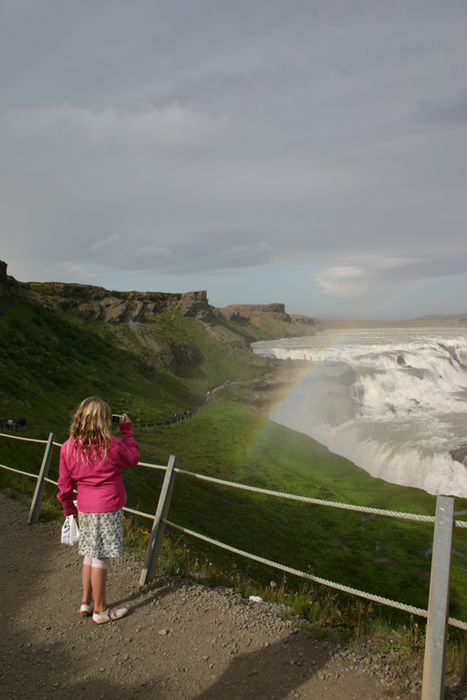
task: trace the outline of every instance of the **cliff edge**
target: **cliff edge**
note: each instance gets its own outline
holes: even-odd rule
[[[133,291],[127,292],[111,291],[99,286],[55,282],[47,283],[30,283],[26,286],[37,295],[39,300],[52,308],[57,308],[67,313],[89,320],[103,321],[110,324],[125,323],[132,321],[142,323],[152,320],[163,311],[178,311],[182,315],[209,323],[214,320],[213,308],[209,305],[206,290],[183,293],[146,292]]]
[[[59,282],[18,282],[7,274],[7,263],[0,260],[0,297],[5,296],[13,286],[22,295],[52,310],[57,310],[88,321],[101,321],[114,328],[122,324],[142,325],[157,321],[163,313],[177,314],[201,322],[217,337],[226,342],[235,342],[246,345],[256,340],[278,337],[309,334],[315,323],[314,318],[288,314],[283,303],[230,305],[223,308],[216,308],[210,304],[206,290],[191,291],[183,293],[173,293],[153,291],[124,291],[108,290],[100,286]]]

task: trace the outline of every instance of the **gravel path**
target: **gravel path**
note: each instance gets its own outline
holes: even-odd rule
[[[80,596],[79,556],[76,549],[60,544],[60,523],[54,522],[27,526],[27,506],[0,494],[0,521],[2,582],[0,640],[0,698],[68,699],[119,698],[209,700],[271,700],[299,698],[331,700],[377,700],[381,698],[405,699],[419,697],[419,685],[405,675],[405,685],[371,649],[365,657],[358,657],[339,643],[313,639],[305,629],[297,629],[292,622],[280,620],[278,606],[250,602],[230,589],[210,589],[191,580],[162,577],[143,590],[138,589],[139,567],[128,555],[112,563],[109,578],[109,599],[114,603],[126,603],[131,613],[118,622],[97,626],[89,619],[81,619],[77,612]]]

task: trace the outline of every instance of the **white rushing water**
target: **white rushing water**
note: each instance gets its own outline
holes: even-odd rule
[[[332,451],[346,457],[373,475],[394,483],[419,487],[430,493],[467,497],[467,467],[452,459],[449,451],[467,442],[467,333],[466,329],[438,328],[367,328],[347,330],[326,330],[309,337],[291,338],[254,343],[252,347],[256,353],[282,359],[312,361],[301,379],[290,390],[271,417],[277,422],[307,434],[324,444]]]

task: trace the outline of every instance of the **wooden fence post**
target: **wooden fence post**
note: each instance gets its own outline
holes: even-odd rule
[[[42,498],[45,482],[45,478],[47,477],[52,457],[54,433],[49,433],[49,434],[43,458],[36,485],[32,501],[28,518],[28,522],[29,524],[37,522],[38,520],[41,507]]]
[[[436,516],[434,532],[428,612],[423,673],[422,692],[422,700],[441,700],[445,697],[444,682],[446,647],[447,625],[449,611],[449,590],[452,537],[454,521],[454,497],[438,496],[436,504]]]
[[[154,519],[144,565],[140,575],[139,586],[145,586],[153,576],[156,560],[160,551],[165,527],[164,520],[166,519],[170,505],[175,475],[176,457],[171,454],[167,467],[158,502],[156,513]]]

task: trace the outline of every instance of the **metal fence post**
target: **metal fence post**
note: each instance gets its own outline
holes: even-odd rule
[[[36,485],[32,501],[28,518],[28,523],[34,523],[38,521],[40,511],[45,480],[48,474],[52,456],[54,433],[49,433],[49,434],[43,458]]]
[[[153,575],[156,561],[160,551],[165,527],[164,521],[168,513],[172,494],[175,475],[176,456],[171,454],[167,467],[158,502],[156,513],[154,519],[144,564],[140,576],[139,585],[143,586],[149,582]]]
[[[454,521],[454,497],[438,496],[436,504],[436,517],[434,531],[429,600],[424,661],[422,691],[422,700],[443,700],[445,693],[444,688],[447,624],[449,609],[449,590],[452,537]]]

